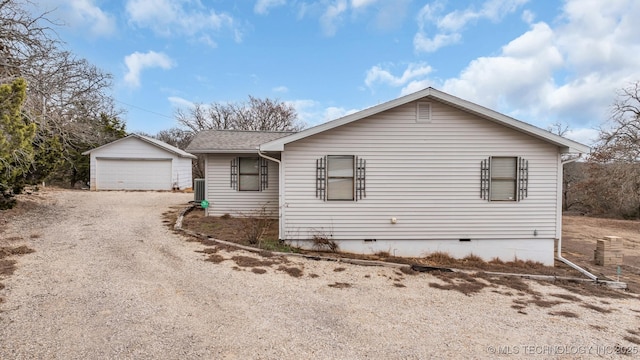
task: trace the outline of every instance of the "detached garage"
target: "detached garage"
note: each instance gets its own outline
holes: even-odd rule
[[[184,189],[192,187],[192,159],[196,159],[196,156],[156,139],[136,134],[132,134],[126,137],[83,153],[90,156],[90,190],[161,190]]]

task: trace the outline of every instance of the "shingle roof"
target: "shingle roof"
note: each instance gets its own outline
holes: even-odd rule
[[[191,153],[209,153],[235,151],[246,151],[257,152],[259,145],[293,134],[295,132],[279,132],[257,131],[221,130],[205,130],[197,133],[193,140],[188,146],[186,150]]]

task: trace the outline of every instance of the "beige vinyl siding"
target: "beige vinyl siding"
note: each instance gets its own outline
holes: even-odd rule
[[[283,156],[284,163],[286,216],[283,235],[288,240],[308,239],[314,235],[325,235],[337,240],[362,239],[390,240],[408,239],[445,240],[472,239],[556,239],[557,169],[559,160],[558,147],[439,102],[431,101],[431,122],[417,122],[415,102],[285,145]],[[315,173],[316,159],[326,155],[353,155],[366,159],[366,198],[355,202],[326,202],[315,197]],[[492,156],[522,157],[529,161],[528,197],[521,201],[491,202],[480,198],[480,161]],[[397,218],[397,224],[391,224],[390,218]]]
[[[269,216],[278,217],[278,189],[279,185],[278,174],[278,164],[272,161],[268,161],[268,188],[261,191],[239,191],[230,187],[230,179],[231,173],[230,164],[232,160],[238,157],[253,157],[258,156],[255,154],[207,154],[206,191],[206,196],[210,203],[208,211],[208,215],[219,216],[226,214],[237,215],[253,215],[260,211],[265,210]]]

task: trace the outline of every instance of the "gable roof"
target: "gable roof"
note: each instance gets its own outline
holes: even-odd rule
[[[292,135],[271,141],[260,145],[260,151],[284,151],[284,145],[370,116],[418,100],[426,100],[433,99],[494,122],[529,135],[560,147],[565,153],[590,153],[590,147],[554,134],[550,132],[476,104],[429,87],[420,91],[386,102],[349,115],[305,130]]]
[[[289,135],[294,134],[294,132],[280,132],[258,131],[226,130],[205,130],[197,133],[192,142],[188,145],[186,150],[191,153],[213,153],[238,152],[248,152],[257,153],[260,145]]]
[[[83,155],[87,155],[97,150],[108,147],[120,142],[128,139],[135,138],[167,151],[179,156],[180,157],[195,159],[197,158],[196,156],[178,148],[166,143],[156,139],[142,135],[138,134],[131,134],[125,137],[106,144],[82,153]]]

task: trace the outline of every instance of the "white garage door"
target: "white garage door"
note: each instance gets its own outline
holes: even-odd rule
[[[172,186],[171,181],[171,160],[136,160],[114,159],[96,159],[96,170],[97,190],[171,190]]]

